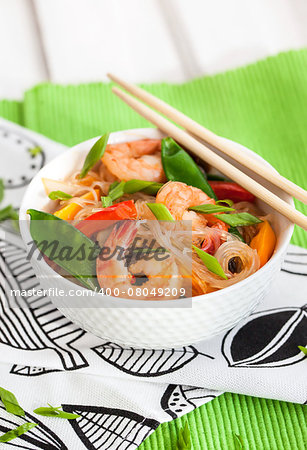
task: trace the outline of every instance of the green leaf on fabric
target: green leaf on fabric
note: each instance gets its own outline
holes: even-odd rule
[[[35,157],[41,153],[42,153],[42,148],[40,146],[36,146],[36,147],[31,148],[28,150],[31,156],[34,157]]]
[[[191,450],[192,448],[191,438],[190,431],[188,425],[188,423],[186,422],[183,428],[179,430],[178,437],[174,450]]]
[[[50,405],[47,407],[42,407],[38,408],[33,411],[34,413],[42,416],[51,417],[64,418],[62,419],[72,420],[76,419],[80,417],[80,415],[66,412],[62,410],[62,407],[54,407]]]
[[[30,430],[38,425],[39,424],[33,423],[24,423],[24,424],[18,427],[7,432],[1,436],[0,437],[0,441],[1,443],[5,443],[10,441],[24,434]]]
[[[234,434],[234,440],[235,450],[239,450],[244,448],[243,441],[241,436],[235,433]]]
[[[301,351],[306,355],[307,355],[307,348],[303,346],[298,346],[298,347],[300,350]]]
[[[13,393],[5,389],[0,387],[0,398],[7,412],[11,413],[12,414],[20,416],[24,416],[25,414],[24,410],[22,409]]]

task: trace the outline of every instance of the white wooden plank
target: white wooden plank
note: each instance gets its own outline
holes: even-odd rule
[[[0,70],[0,98],[22,98],[24,91],[30,87],[46,78],[46,74],[42,57],[34,19],[32,13],[31,3],[30,0],[0,0],[0,53],[1,57]]]
[[[45,0],[35,0],[48,59],[52,80],[61,83],[106,80],[106,72],[113,71],[132,81],[153,81],[170,80],[179,81],[183,79],[183,70],[166,23],[160,12],[160,4],[155,0]]]
[[[178,50],[189,66],[189,76],[199,76],[206,73],[211,74],[240,66],[288,49],[303,47],[307,45],[307,2],[303,0],[213,0],[161,0],[168,17],[181,27],[181,31],[186,39],[185,43],[180,37],[180,30],[177,29],[177,40]]]

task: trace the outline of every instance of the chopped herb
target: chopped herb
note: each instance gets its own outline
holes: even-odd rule
[[[112,200],[110,196],[102,196],[101,199],[102,207],[105,208],[111,206],[112,206]]]
[[[210,271],[214,273],[222,278],[227,280],[227,277],[225,273],[217,259],[213,256],[193,245],[192,246],[195,251],[204,264],[208,269]]]
[[[73,198],[73,196],[62,191],[58,190],[59,191],[54,191],[50,192],[49,197],[52,200],[66,200],[72,198]]]
[[[29,152],[32,157],[36,157],[38,154],[42,153],[42,148],[39,146],[38,146],[28,149]]]
[[[124,188],[125,193],[130,194],[141,191],[149,195],[156,195],[157,193],[163,185],[162,183],[153,182],[135,179],[134,179],[127,181]]]
[[[245,241],[242,235],[236,227],[230,227],[228,230],[229,233],[239,238],[241,241],[245,243]]]
[[[193,206],[188,209],[201,213],[208,214],[209,214],[221,212],[227,212],[236,211],[233,209],[225,206],[210,204],[201,204],[203,205]]]
[[[263,221],[256,217],[246,212],[241,212],[243,213],[227,214],[221,214],[217,217],[227,224],[233,227],[242,226],[248,226],[260,223]]]
[[[22,409],[13,393],[3,388],[0,388],[0,397],[3,404],[7,412],[11,413],[12,414],[20,416],[24,416],[25,414],[24,410]]]
[[[0,437],[0,441],[1,443],[5,443],[10,441],[24,434],[30,430],[38,425],[39,424],[33,423],[24,423],[24,424],[18,427],[7,432],[1,436]]]
[[[0,221],[3,221],[9,219],[18,220],[18,214],[15,210],[12,205],[9,205],[1,210],[0,211]]]
[[[235,433],[234,432],[234,437],[235,449],[238,450],[239,450],[244,448],[243,444],[243,440],[242,440],[241,436]]]
[[[101,159],[105,151],[106,146],[109,138],[109,133],[107,133],[97,140],[89,152],[85,160],[79,176],[79,178],[84,178],[92,167]]]
[[[0,204],[3,200],[4,196],[4,184],[3,179],[0,178]]]
[[[68,413],[64,411],[63,411],[61,407],[54,407],[48,404],[50,406],[46,407],[41,407],[34,410],[33,412],[39,415],[49,417],[54,417],[61,418],[69,420],[72,420],[80,417],[80,415],[76,414]]]
[[[306,355],[307,355],[307,348],[303,346],[298,346],[299,349]]]
[[[176,442],[175,450],[191,450],[192,446],[191,439],[190,431],[188,425],[188,423],[186,422],[183,428],[179,430],[177,444]]]
[[[230,207],[232,206],[234,202],[232,200],[228,199],[225,199],[221,200],[217,200],[216,202],[217,206],[219,204],[228,204],[229,208]]]
[[[125,191],[124,192],[125,182],[123,181],[119,182],[114,182],[110,187],[108,195],[111,198],[112,202],[113,202],[118,199],[124,195]]]
[[[164,221],[174,221],[174,220],[171,214],[168,209],[164,204],[158,203],[146,203],[148,207],[154,215],[155,216],[157,220]]]

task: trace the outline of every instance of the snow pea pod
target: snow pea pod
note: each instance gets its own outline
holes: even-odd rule
[[[205,192],[208,196],[217,200],[217,198],[213,190],[207,181],[203,173],[188,153],[184,150],[171,138],[168,137],[161,140],[161,158],[164,171],[168,180],[175,181],[179,181],[198,188]]]
[[[42,253],[80,281],[87,288],[93,290],[97,287],[96,274],[96,260],[100,252],[100,248],[90,239],[68,222],[48,213],[31,209],[27,211],[31,218],[30,227],[31,235],[36,245]]]

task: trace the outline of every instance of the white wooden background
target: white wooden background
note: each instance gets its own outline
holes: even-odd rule
[[[171,81],[178,82],[205,74],[209,74],[235,67],[284,50],[307,46],[307,0],[0,0],[0,98],[21,98],[25,89],[45,80],[61,83],[72,83],[105,80],[107,71],[112,71],[132,81]]]

